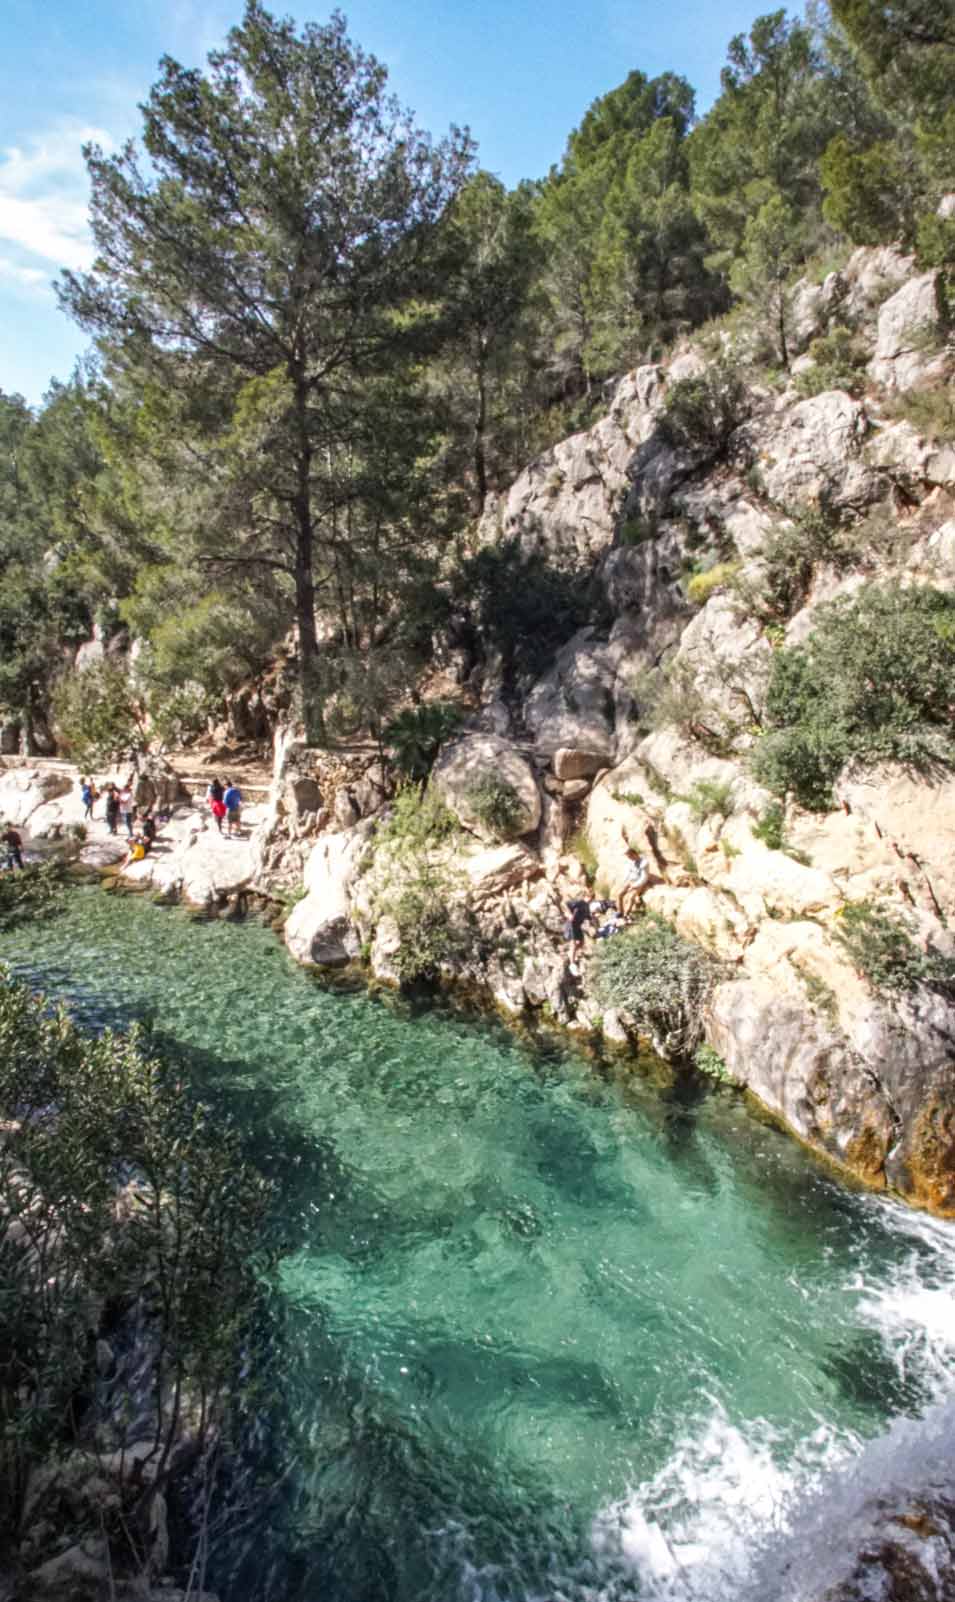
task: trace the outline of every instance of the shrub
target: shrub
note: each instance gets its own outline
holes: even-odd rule
[[[524,831],[527,820],[526,809],[515,787],[508,781],[498,775],[487,774],[466,792],[464,799],[467,805],[481,824],[502,840],[512,839]]]
[[[437,978],[444,966],[468,954],[474,944],[466,927],[464,910],[453,904],[451,880],[445,868],[419,861],[396,892],[382,901],[379,909],[394,919],[401,943],[393,959],[399,979],[404,983]]]
[[[924,983],[950,987],[955,981],[955,959],[921,951],[902,918],[879,902],[862,901],[847,904],[841,912],[836,938],[848,953],[855,967],[876,991],[907,992]]]
[[[585,830],[580,828],[568,841],[565,848],[566,854],[577,857],[583,867],[584,873],[589,883],[593,883],[597,872],[598,864],[596,853]]]
[[[887,415],[909,422],[925,439],[934,442],[955,441],[955,389],[950,384],[911,389],[893,398],[886,406]]]
[[[94,1439],[95,1345],[100,1313],[117,1324],[128,1316],[148,1321],[127,1396],[120,1389],[97,1422],[95,1442],[105,1459],[124,1448],[123,1420],[153,1406],[150,1432],[155,1449],[145,1481],[130,1466],[112,1501],[103,1498],[101,1531],[123,1578],[138,1547],[134,1532],[150,1528],[151,1497],[164,1490],[176,1441],[187,1419],[201,1453],[208,1429],[221,1430],[248,1334],[269,1189],[246,1164],[236,1134],[184,1093],[179,1071],[147,1054],[143,1035],[85,1037],[67,1016],[0,971],[0,1214],[21,1227],[5,1229],[0,1246],[0,1415],[8,1422],[0,1437],[0,1538],[10,1541],[23,1489],[31,1472],[55,1456]]]
[[[637,516],[631,516],[623,521],[617,531],[617,541],[620,546],[633,547],[651,541],[657,537],[658,531],[658,520],[652,516],[643,517]]]
[[[391,748],[394,764],[402,775],[411,780],[420,781],[427,777],[441,746],[459,727],[463,715],[460,709],[451,704],[442,702],[428,702],[403,710],[383,728],[383,741]]]
[[[740,1083],[729,1071],[724,1060],[715,1049],[704,1041],[697,1047],[693,1060],[698,1071],[707,1077],[724,1084],[736,1086]]]
[[[646,912],[635,928],[601,944],[592,963],[593,988],[601,1005],[626,1011],[635,1018],[638,1028],[650,1035],[663,1056],[689,1058],[701,1040],[703,1007],[720,975],[720,965],[699,947],[683,939],[658,915]]]
[[[434,789],[413,783],[404,786],[397,793],[392,804],[387,821],[379,827],[375,839],[376,851],[380,846],[388,849],[392,855],[407,859],[417,856],[450,838],[457,832],[458,826],[454,817]]]
[[[703,572],[694,574],[686,583],[686,598],[694,605],[703,606],[712,594],[718,589],[727,585],[739,571],[741,565],[738,561],[718,563]]]
[[[868,355],[861,342],[845,327],[836,326],[827,335],[811,340],[808,352],[814,363],[813,367],[797,375],[794,385],[802,395],[809,397],[831,390],[842,390],[854,396],[862,394],[865,384],[865,367]]]
[[[762,576],[756,609],[772,619],[788,619],[803,605],[810,588],[816,567],[826,563],[842,573],[858,558],[858,545],[842,528],[837,517],[823,508],[803,511],[790,523],[779,525],[772,530],[761,548]]]
[[[79,672],[72,672],[60,679],[54,691],[53,708],[56,722],[74,760],[82,767],[105,765],[116,759],[135,755],[145,750],[148,744],[145,710],[137,698],[123,662],[108,657]]]
[[[709,780],[704,779],[696,781],[685,798],[691,809],[695,822],[701,823],[714,814],[724,819],[730,816],[734,810],[733,797],[733,785],[731,781]]]
[[[62,863],[54,859],[40,864],[27,864],[23,870],[6,871],[0,874],[0,929],[11,929],[22,921],[49,916],[61,908],[65,891],[65,872]]]
[[[673,447],[702,453],[708,458],[718,457],[725,453],[731,435],[750,414],[746,388],[734,365],[725,361],[717,361],[699,376],[679,380],[669,388],[658,427],[663,437]]]
[[[766,731],[753,752],[752,765],[756,778],[781,797],[791,792],[803,806],[823,811],[831,805],[832,784],[850,758],[870,762],[888,758],[927,771],[938,765],[955,766],[955,748],[950,731],[950,710],[955,700],[955,595],[930,588],[869,585],[850,599],[842,599],[821,610],[815,629],[803,645],[774,653],[764,715]]]
[[[764,810],[758,821],[750,827],[753,836],[772,850],[783,850],[785,846],[785,810],[781,802],[771,802]]]

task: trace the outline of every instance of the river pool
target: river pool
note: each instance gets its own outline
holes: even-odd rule
[[[791,1510],[833,1465],[849,1461],[895,1420],[955,1393],[955,1231],[844,1185],[731,1092],[641,1066],[608,1069],[563,1045],[531,1043],[490,1022],[325,987],[294,965],[272,933],[254,924],[198,923],[142,900],[82,890],[61,916],[0,937],[0,957],[94,1027],[147,1019],[162,1050],[177,1054],[195,1088],[247,1131],[252,1157],[277,1181],[278,1268],[265,1291],[272,1389],[246,1431],[242,1492],[217,1538],[212,1575],[223,1602],[610,1602],[641,1597],[740,1598],[754,1555],[784,1529]]]

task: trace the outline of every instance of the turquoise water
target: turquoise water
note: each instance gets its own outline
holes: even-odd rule
[[[955,1234],[842,1184],[733,1095],[643,1069],[621,1077],[567,1050],[534,1048],[495,1026],[321,988],[262,927],[191,923],[183,915],[93,891],[77,892],[64,916],[0,938],[0,955],[95,1025],[147,1018],[161,1046],[182,1058],[194,1086],[246,1129],[253,1157],[279,1184],[274,1234],[283,1247],[267,1300],[273,1394],[247,1422],[244,1468],[216,1539],[212,1576],[225,1602],[590,1602],[651,1596],[735,1597],[753,1551],[786,1522],[787,1510],[826,1468],[849,1457],[890,1422],[955,1389],[955,1340],[948,1326]]]

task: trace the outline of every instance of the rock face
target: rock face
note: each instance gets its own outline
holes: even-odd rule
[[[525,836],[537,829],[541,815],[541,797],[533,769],[513,744],[502,738],[489,734],[472,734],[454,742],[444,748],[433,771],[432,782],[449,809],[466,829],[486,841],[496,841],[498,835],[476,808],[475,791],[483,781],[496,778],[512,788],[520,805],[521,815],[512,833]]]
[[[359,954],[361,942],[353,922],[348,891],[355,875],[369,835],[368,825],[322,836],[312,850],[305,869],[305,897],[294,906],[285,924],[284,937],[289,950],[301,962],[325,966],[342,966]]]
[[[883,304],[879,312],[877,340],[874,355],[868,369],[871,379],[890,390],[905,389],[931,378],[946,376],[950,363],[944,352],[930,350],[942,327],[940,278],[936,272],[930,272],[909,280]]]

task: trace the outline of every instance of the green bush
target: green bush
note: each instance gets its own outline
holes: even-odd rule
[[[711,365],[702,375],[679,380],[669,388],[658,426],[663,438],[674,448],[700,452],[710,459],[724,455],[732,434],[749,415],[750,408],[746,388],[734,365],[724,360]]]
[[[208,1430],[221,1433],[249,1331],[269,1189],[246,1164],[236,1134],[184,1092],[180,1071],[149,1056],[142,1034],[84,1036],[62,1008],[56,1011],[0,969],[0,1212],[5,1222],[0,1254],[0,1540],[15,1542],[22,1491],[35,1469],[89,1440],[90,1400],[96,1391],[95,1338],[128,1317],[147,1321],[132,1392],[115,1396],[95,1440],[103,1455],[123,1450],[123,1418],[152,1407],[153,1457],[145,1480],[130,1469],[111,1501],[103,1498],[101,1534],[109,1543],[117,1577],[123,1580],[136,1559],[136,1531],[148,1528],[152,1496],[164,1490],[177,1438],[187,1424],[201,1450]]]
[[[693,575],[686,583],[686,597],[693,605],[702,606],[716,590],[729,584],[739,571],[741,564],[737,561],[718,563],[704,571]]]
[[[66,890],[65,871],[61,862],[53,859],[39,864],[28,863],[23,870],[13,870],[0,873],[0,929],[9,929],[23,921],[52,915],[61,907]]]
[[[729,1071],[724,1060],[715,1049],[704,1041],[697,1047],[693,1060],[698,1071],[707,1077],[727,1085],[736,1086],[740,1083]]]
[[[405,860],[418,856],[452,837],[459,828],[454,817],[435,790],[420,784],[411,783],[402,787],[397,793],[391,806],[387,820],[379,827],[375,839],[376,850],[383,847],[392,854]]]
[[[725,819],[730,816],[734,810],[733,793],[733,785],[731,781],[710,780],[703,779],[695,782],[685,799],[690,806],[694,819],[698,823],[702,823],[713,814]]]
[[[836,326],[826,335],[815,339],[810,343],[808,352],[815,366],[796,376],[795,387],[804,396],[809,397],[831,390],[842,390],[856,397],[864,391],[867,352],[863,344],[846,328]]]
[[[784,850],[786,841],[785,832],[785,809],[781,802],[773,802],[767,805],[758,821],[751,826],[752,835],[772,850]]]
[[[394,918],[401,943],[392,960],[399,978],[404,983],[436,979],[444,966],[466,957],[473,946],[463,909],[454,904],[450,878],[445,868],[419,861],[395,893],[384,898],[379,910]]]
[[[909,992],[921,984],[932,984],[949,988],[955,981],[955,960],[932,952],[924,953],[916,944],[903,918],[879,902],[862,901],[848,904],[842,908],[836,938],[847,952],[855,967],[876,991]]]
[[[955,388],[951,385],[917,387],[895,397],[885,406],[888,415],[908,422],[926,439],[932,442],[944,442],[955,441]]]
[[[817,566],[830,565],[839,573],[847,570],[859,556],[858,544],[842,527],[837,517],[824,508],[812,508],[798,514],[792,522],[774,527],[761,547],[762,577],[755,610],[771,620],[788,620],[805,603]]]
[[[72,758],[82,767],[92,767],[135,755],[147,749],[149,741],[145,708],[139,700],[122,661],[107,657],[82,671],[69,673],[58,681],[53,695],[53,709],[57,727],[68,745]]]
[[[525,831],[527,820],[526,809],[515,787],[508,781],[497,775],[488,774],[476,782],[465,794],[465,802],[478,821],[498,838],[504,840],[513,839]]]
[[[404,777],[416,781],[426,778],[434,762],[440,747],[460,726],[463,714],[457,706],[442,702],[428,702],[403,710],[383,728],[383,741],[391,748],[394,764]]]
[[[643,517],[637,516],[631,516],[623,521],[617,530],[617,544],[627,547],[633,547],[651,541],[657,537],[658,531],[658,520],[652,516]]]
[[[764,713],[765,733],[753,751],[752,766],[756,779],[782,798],[790,792],[806,808],[825,811],[832,803],[832,785],[848,761],[891,759],[923,771],[955,765],[955,745],[951,733],[951,709],[955,701],[955,595],[926,587],[872,586],[821,610],[814,630],[804,644],[774,654]]]
[[[581,828],[566,842],[565,853],[578,859],[582,865],[587,882],[593,885],[598,869],[598,861],[596,853],[585,829]]]
[[[635,928],[600,944],[592,963],[592,982],[597,999],[603,1006],[623,1010],[635,1018],[638,1028],[652,1037],[657,1049],[670,1058],[689,1058],[701,1041],[703,1008],[721,972],[720,965],[699,947],[683,939],[658,915],[646,912]]]

